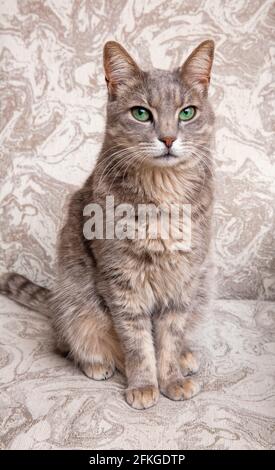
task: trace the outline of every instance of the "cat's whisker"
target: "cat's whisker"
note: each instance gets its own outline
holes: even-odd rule
[[[117,154],[116,157],[117,157],[114,161],[114,157],[106,166],[106,168],[104,168],[97,185],[98,188],[106,179],[111,172],[125,160],[126,161],[128,161],[129,155],[129,151],[126,152]]]
[[[119,157],[117,161],[114,163],[113,161],[111,166],[108,172],[104,174],[104,178],[106,179],[114,170],[119,169],[121,165],[127,164],[131,158],[133,153],[133,150],[131,150],[127,149],[127,152],[125,152],[121,155],[119,155]]]
[[[130,147],[124,148],[108,155],[105,151],[105,158],[101,159],[103,160],[97,163],[97,170],[101,164],[104,168],[104,171],[102,172],[102,176],[98,184],[102,183],[103,179],[107,173],[106,173],[113,165],[114,158],[115,160],[119,159],[125,155],[126,153],[126,158],[130,152],[137,150],[137,146],[132,146]],[[144,145],[138,149],[141,150],[143,149],[146,150],[147,146]],[[105,160],[107,158],[111,160],[106,164]]]
[[[97,168],[97,169],[101,166],[99,165],[105,163],[105,166],[103,166],[103,171],[99,180],[98,185],[99,186],[102,182],[107,173],[108,173],[107,170],[111,169],[114,164],[114,160],[119,160],[124,157],[127,158],[129,153],[131,150],[130,146],[129,148],[120,150],[109,155],[107,158],[111,160],[106,164],[106,155],[104,160],[98,163]],[[136,147],[132,147],[133,149]]]
[[[197,152],[194,150],[192,154],[197,158],[198,162],[203,164],[208,170],[211,174],[212,176],[213,174],[213,167],[212,169],[209,165],[209,161],[206,160],[205,155],[204,156],[201,152]]]
[[[136,148],[136,144],[135,146],[129,146],[125,145],[127,144],[126,142],[124,146],[121,142],[119,145],[115,145],[111,147],[109,147],[102,152],[100,152],[99,157],[101,158],[101,162],[99,163],[105,162],[104,157],[106,157],[108,155],[110,156],[120,150],[122,151],[127,150],[134,149]],[[115,152],[112,151],[115,150]]]
[[[123,181],[125,180],[125,176],[130,166],[133,162],[135,160],[136,156],[134,155],[132,159],[129,161],[128,166],[127,164],[123,174]],[[144,160],[145,159],[141,160],[144,161]],[[145,157],[146,159],[146,154]]]
[[[194,147],[202,150],[212,155],[214,151],[211,147],[208,147],[199,143],[195,143],[194,146]]]
[[[212,148],[210,146],[206,146],[206,145],[198,141],[191,141],[185,140],[183,144],[179,144],[185,146],[185,145],[193,147],[199,146],[197,147],[204,148],[205,150],[209,150],[207,151],[212,152]]]
[[[121,164],[125,163],[127,165],[128,163],[128,167],[132,164],[134,160],[142,156],[142,153],[140,152],[135,152],[129,159],[129,160],[127,158],[127,161],[120,162]],[[116,172],[114,176],[110,186],[109,187],[108,192],[109,194],[111,190],[114,182],[118,175],[122,173],[121,172],[120,169],[119,164]],[[128,161],[130,160],[131,158],[131,161]],[[146,155],[145,156],[146,158]],[[123,168],[122,169],[123,171]]]
[[[209,155],[209,159],[210,158],[212,154],[212,150],[210,148],[203,146],[199,145],[196,143],[191,143],[185,142],[181,147],[182,150],[196,150],[201,151],[205,153],[205,155]]]

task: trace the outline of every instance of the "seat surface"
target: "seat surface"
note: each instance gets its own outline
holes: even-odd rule
[[[203,391],[191,400],[183,402],[173,402],[162,396],[154,408],[143,411],[137,411],[130,408],[124,400],[124,379],[118,372],[108,381],[98,382],[88,379],[67,359],[58,355],[55,351],[51,326],[48,318],[19,306],[1,296],[0,301],[0,372],[1,382],[0,413],[0,440],[2,449],[191,449],[270,449],[275,447],[275,304],[267,301],[216,301],[211,312],[211,318],[198,328],[194,345],[201,359],[199,378],[203,385]]]

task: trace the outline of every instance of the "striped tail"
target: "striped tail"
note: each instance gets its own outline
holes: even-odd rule
[[[9,298],[22,305],[31,309],[42,313],[50,317],[49,305],[50,291],[46,288],[37,285],[29,280],[23,276],[15,273],[8,273],[0,276],[0,294],[6,295]]]

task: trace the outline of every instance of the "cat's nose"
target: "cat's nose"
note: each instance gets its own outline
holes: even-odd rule
[[[171,147],[173,143],[176,139],[175,137],[168,136],[166,137],[160,138],[159,140],[163,142],[168,147],[166,148],[170,148]]]

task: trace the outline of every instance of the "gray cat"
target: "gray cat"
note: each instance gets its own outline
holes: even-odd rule
[[[215,44],[211,40],[201,43],[178,69],[171,71],[154,69],[148,72],[142,71],[122,46],[115,42],[108,42],[104,49],[104,65],[108,90],[107,121],[103,145],[94,170],[81,189],[72,196],[66,222],[59,237],[58,260],[59,269],[53,291],[37,286],[18,274],[5,274],[0,281],[0,291],[16,301],[33,309],[51,313],[59,347],[70,354],[87,376],[97,380],[110,378],[116,367],[125,374],[127,379],[126,400],[134,408],[141,409],[150,407],[156,403],[160,392],[172,400],[190,399],[199,389],[198,382],[187,376],[198,370],[196,359],[186,345],[186,332],[192,327],[207,305],[209,290],[211,226],[213,195],[213,176],[210,146],[214,117],[207,95]],[[106,196],[114,197],[114,205],[127,204],[135,208],[141,204],[166,204],[191,205],[191,246],[189,250],[173,249],[175,239],[158,237],[152,238],[148,232],[144,239],[118,238],[84,238],[83,226],[88,217],[83,215],[83,209],[90,203],[100,204],[105,222],[108,214]]]

